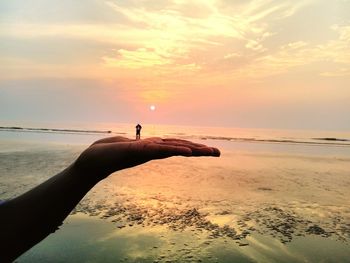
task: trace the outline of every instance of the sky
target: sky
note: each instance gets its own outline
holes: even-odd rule
[[[263,128],[298,129],[350,130],[350,0],[199,0],[105,0],[13,0],[0,2],[0,121],[28,121],[144,123]],[[149,109],[151,105],[157,108],[153,111]]]

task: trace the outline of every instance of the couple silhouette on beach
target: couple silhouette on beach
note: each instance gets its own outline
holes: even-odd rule
[[[159,138],[152,138],[140,139],[141,125],[136,126],[136,140],[120,136],[101,139],[89,146],[70,166],[51,178],[25,193],[13,199],[0,203],[0,262],[11,262],[23,253],[45,238],[51,233],[55,232],[72,210],[86,194],[99,182],[114,172],[139,165],[155,159],[162,159],[174,156],[183,156],[187,157],[196,156],[220,156],[220,151],[215,148],[185,140],[170,138],[165,139]]]

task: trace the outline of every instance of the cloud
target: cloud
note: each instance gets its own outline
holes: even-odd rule
[[[338,75],[342,73],[349,63],[349,25],[333,26],[331,31],[337,36],[324,42],[316,42],[295,38],[288,42],[279,40],[279,32],[275,31],[281,21],[295,23],[290,18],[296,15],[307,6],[318,5],[327,5],[310,0],[301,2],[268,0],[238,1],[182,1],[178,0],[168,1],[112,1],[98,2],[91,0],[81,9],[81,1],[71,7],[66,0],[62,5],[69,10],[90,14],[95,7],[96,13],[107,14],[114,13],[116,19],[110,23],[83,23],[79,20],[66,19],[65,23],[44,23],[33,19],[16,21],[12,19],[4,21],[0,29],[0,35],[4,39],[12,39],[28,49],[14,48],[11,55],[2,54],[4,63],[2,67],[5,71],[11,69],[14,75],[36,75],[41,73],[51,75],[65,73],[71,75],[73,71],[76,78],[88,72],[97,77],[125,76],[135,78],[144,82],[154,83],[154,78],[161,78],[165,81],[180,75],[197,76],[202,79],[223,78],[228,81],[246,78],[258,78],[286,73],[293,69],[321,61],[332,61],[338,65],[336,69],[319,69],[322,75]],[[45,50],[60,51],[45,55],[33,51],[39,49],[34,47],[35,41]],[[77,48],[72,55],[63,50],[71,50],[76,42],[83,48]],[[19,14],[24,11],[20,8]],[[174,79],[174,83],[180,80]],[[41,9],[39,16],[43,13]]]
[[[350,76],[350,69],[348,68],[338,68],[340,69],[336,69],[332,71],[328,71],[320,73],[321,76],[330,77],[335,77]]]
[[[333,30],[339,35],[337,39],[328,41],[322,44],[312,44],[307,42],[301,41],[292,42],[281,46],[274,52],[266,53],[256,57],[244,67],[238,70],[238,74],[242,77],[259,78],[285,73],[295,68],[318,63],[327,62],[329,67],[329,71],[323,72],[324,67],[318,69],[320,75],[325,76],[335,76],[348,75],[349,71],[345,69],[350,68],[350,26],[332,26]],[[254,45],[250,48],[254,49]]]
[[[287,116],[295,116],[294,124],[300,123],[300,115],[311,116],[322,111],[327,100],[333,95],[334,104],[341,105],[338,109],[323,111],[331,116],[348,116],[347,100],[349,93],[347,88],[350,64],[350,31],[348,1],[308,0],[304,1],[254,0],[247,1],[241,0],[122,0],[91,0],[61,1],[27,0],[0,1],[1,16],[0,21],[0,82],[9,81],[23,86],[24,94],[40,95],[40,103],[46,107],[51,106],[45,103],[45,96],[54,95],[64,101],[65,94],[72,95],[71,106],[78,100],[84,107],[77,119],[81,118],[86,108],[93,104],[91,111],[98,118],[106,112],[113,114],[125,114],[125,120],[137,115],[144,110],[145,104],[155,103],[172,117],[168,120],[181,122],[186,117],[190,123],[196,118],[204,123],[210,120],[232,123],[232,116],[252,126],[270,121],[283,123]],[[27,102],[23,95],[24,107],[17,115],[22,117],[27,114],[26,109],[35,108],[35,98]],[[16,95],[10,86],[7,91],[7,106],[16,101]],[[314,102],[311,108],[308,98],[302,95],[306,89],[312,92]],[[44,92],[35,88],[43,77],[48,80],[43,88]],[[85,84],[91,82],[95,83],[90,94],[85,93]],[[87,79],[67,84],[61,80]],[[304,105],[296,111],[295,106],[301,99]],[[50,81],[57,84],[51,93]],[[112,111],[117,103],[119,111]],[[305,123],[309,123],[311,118],[305,118]],[[70,86],[72,92],[62,86]],[[100,110],[100,102],[106,107]],[[9,107],[15,113],[17,107]],[[265,118],[261,118],[265,106]],[[286,109],[277,112],[275,108]],[[59,111],[59,103],[54,107]],[[32,113],[38,114],[41,109]],[[10,112],[2,114],[10,116]]]
[[[220,1],[140,1],[127,1],[123,2],[113,1],[98,2],[91,0],[83,6],[79,0],[73,4],[65,0],[59,8],[69,10],[60,14],[73,13],[78,16],[88,17],[93,13],[109,16],[114,13],[116,19],[109,23],[102,24],[97,21],[81,20],[74,20],[63,16],[64,23],[46,23],[49,19],[44,11],[50,13],[53,8],[45,4],[36,11],[27,11],[28,20],[6,20],[0,30],[0,35],[16,38],[24,43],[34,38],[58,38],[79,39],[83,41],[92,41],[116,45],[118,50],[113,56],[111,53],[99,56],[101,60],[108,67],[112,66],[131,69],[154,66],[160,66],[169,67],[180,64],[190,65],[195,64],[202,68],[217,60],[215,55],[218,55],[234,41],[243,47],[259,53],[267,50],[263,42],[274,33],[268,31],[268,25],[267,21],[285,18],[292,15],[305,4],[295,3],[291,1],[284,2],[255,0],[242,4],[232,3],[223,5]],[[24,13],[26,9],[15,1],[12,6],[19,8],[13,8],[13,18]],[[242,53],[246,51],[241,50],[227,50],[227,53]],[[205,64],[201,61],[201,57],[207,55]],[[32,5],[38,5],[40,1],[30,1]],[[51,6],[59,5],[55,1]],[[43,18],[36,20],[32,17]]]
[[[118,50],[118,54],[117,58],[103,57],[105,62],[106,66],[115,67],[119,67],[133,69],[148,67],[168,64],[172,62],[167,56],[163,56],[155,51],[144,48],[139,48],[133,51],[122,49]]]
[[[0,9],[1,11],[0,22],[7,23],[52,24],[95,24],[130,23],[122,14],[117,14],[106,5],[104,1],[94,0],[77,0],[73,1],[67,0],[52,0],[48,1],[42,0],[28,0],[24,1],[18,0],[13,0],[9,1],[0,1]]]

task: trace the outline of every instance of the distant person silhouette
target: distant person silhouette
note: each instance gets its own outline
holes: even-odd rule
[[[139,140],[140,138],[141,131],[142,127],[140,124],[137,124],[135,128],[136,128],[136,140]]]

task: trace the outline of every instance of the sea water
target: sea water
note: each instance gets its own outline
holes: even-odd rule
[[[220,148],[222,154],[220,158],[195,158],[175,157],[164,160],[153,161],[138,167],[117,172],[95,186],[70,215],[60,229],[19,258],[19,262],[249,262],[349,262],[350,254],[350,195],[348,190],[350,186],[350,132],[246,129],[215,127],[197,127],[144,124],[141,137],[173,137],[192,140]],[[1,123],[0,134],[0,199],[8,199],[20,194],[62,170],[77,158],[80,152],[95,140],[109,136],[135,137],[135,124],[43,123]]]

